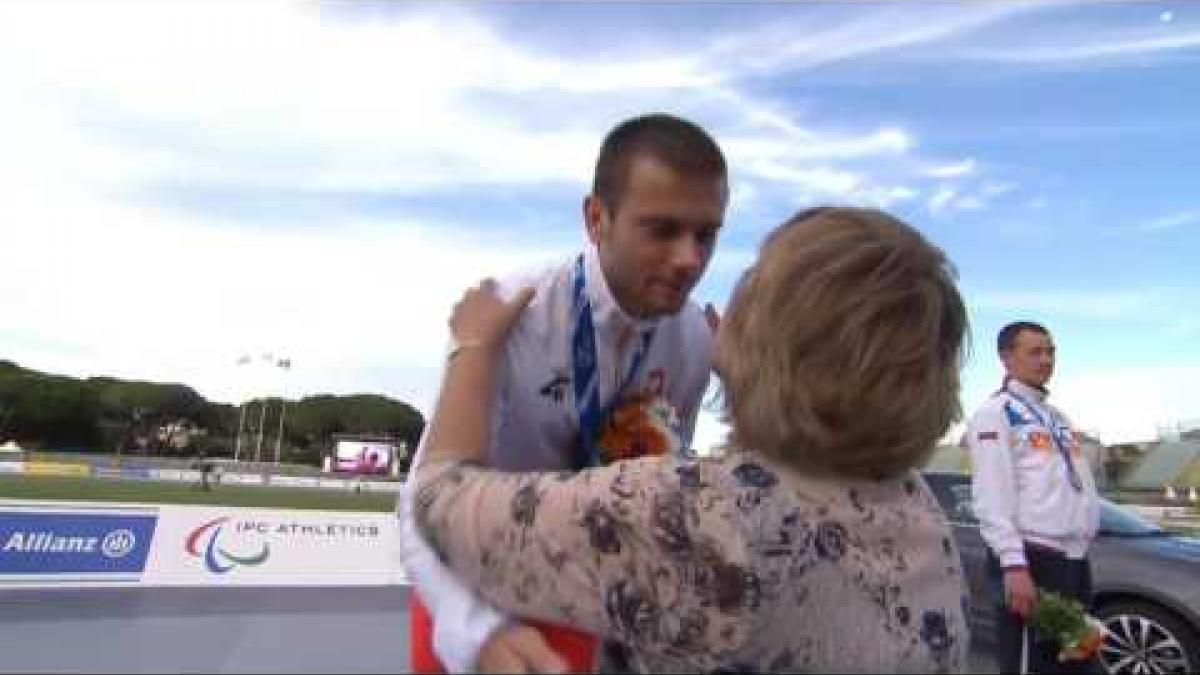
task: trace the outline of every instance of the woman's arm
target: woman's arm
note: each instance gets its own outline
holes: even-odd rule
[[[575,473],[506,473],[455,463],[430,464],[419,482],[415,516],[422,533],[453,571],[491,604],[512,615],[570,625],[603,637],[615,639],[637,649],[658,650],[683,637],[672,632],[687,624],[699,631],[690,647],[699,650],[724,644],[720,631],[740,618],[736,613],[719,614],[704,606],[706,590],[691,586],[695,578],[722,576],[741,545],[733,514],[721,512],[722,500],[713,499],[711,483],[671,456],[655,456]],[[742,582],[744,574],[725,575]]]
[[[431,420],[422,465],[443,461],[482,463],[489,440],[489,427],[494,379],[503,346],[510,331],[534,295],[533,289],[522,289],[510,303],[496,297],[494,281],[485,280],[479,288],[471,289],[455,307],[450,322],[451,334],[458,344],[449,356],[443,386]]]
[[[663,456],[616,464],[578,473],[508,473],[481,468],[499,346],[532,294],[525,291],[512,303],[501,302],[486,284],[468,293],[450,321],[454,337],[464,346],[453,358],[430,426],[426,457],[416,471],[415,519],[424,538],[457,575],[500,610],[519,616],[568,624],[636,646],[654,648],[681,636],[663,634],[661,626],[694,626],[686,632],[695,649],[724,642],[718,632],[730,617],[712,615],[698,605],[697,591],[685,588],[697,562],[723,570],[722,550],[738,547],[739,533],[732,529],[732,514],[714,512],[710,483],[699,478],[700,466],[679,467],[674,458]]]

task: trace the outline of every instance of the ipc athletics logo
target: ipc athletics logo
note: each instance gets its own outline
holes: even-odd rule
[[[233,555],[219,545],[223,525],[230,517],[221,517],[204,524],[192,531],[186,539],[186,550],[192,557],[203,557],[207,569],[216,574],[224,574],[238,566],[256,566],[265,562],[269,556],[269,544],[263,543],[261,552],[248,556]],[[200,545],[206,534],[208,535],[202,551]]]

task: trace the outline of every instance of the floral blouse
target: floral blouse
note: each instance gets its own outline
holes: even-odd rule
[[[623,462],[578,473],[504,473],[451,462],[429,465],[419,473],[416,518],[422,533],[451,569],[495,606],[515,615],[577,626],[621,645],[627,665],[633,672],[965,672],[968,646],[963,576],[949,524],[918,472],[883,481],[823,480],[793,472],[756,453],[741,452],[717,459],[683,460],[662,456]]]

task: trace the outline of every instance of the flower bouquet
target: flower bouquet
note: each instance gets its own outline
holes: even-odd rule
[[[1087,614],[1080,603],[1053,592],[1040,591],[1038,601],[1031,618],[1031,624],[1043,634],[1056,640],[1060,646],[1058,657],[1060,662],[1071,661],[1089,660],[1094,658],[1108,635],[1108,631],[1098,619]]]
[[[655,455],[661,455],[677,451],[681,445],[680,422],[674,407],[662,396],[643,395],[630,397],[614,407],[600,427],[597,443],[601,458],[605,464],[617,461]]]

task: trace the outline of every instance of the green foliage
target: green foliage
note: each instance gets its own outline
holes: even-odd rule
[[[233,456],[242,409],[228,404],[209,402],[188,386],[98,377],[81,380],[24,369],[11,362],[0,360],[0,441],[14,439],[26,448],[64,451],[137,453],[183,456]],[[378,434],[395,437],[415,447],[425,424],[421,414],[408,404],[382,396],[361,394],[349,396],[320,395],[286,403],[276,398],[246,401],[242,431],[242,450],[255,446],[262,420],[263,456],[272,458],[283,412],[282,461],[318,465],[336,433]],[[159,431],[164,425],[182,423],[194,432],[168,439],[160,438]],[[262,406],[268,411],[263,420]]]
[[[1061,644],[1068,645],[1079,641],[1089,632],[1082,605],[1078,602],[1053,592],[1039,591],[1038,601],[1033,614],[1033,624],[1046,635],[1053,636],[1059,640]]]

